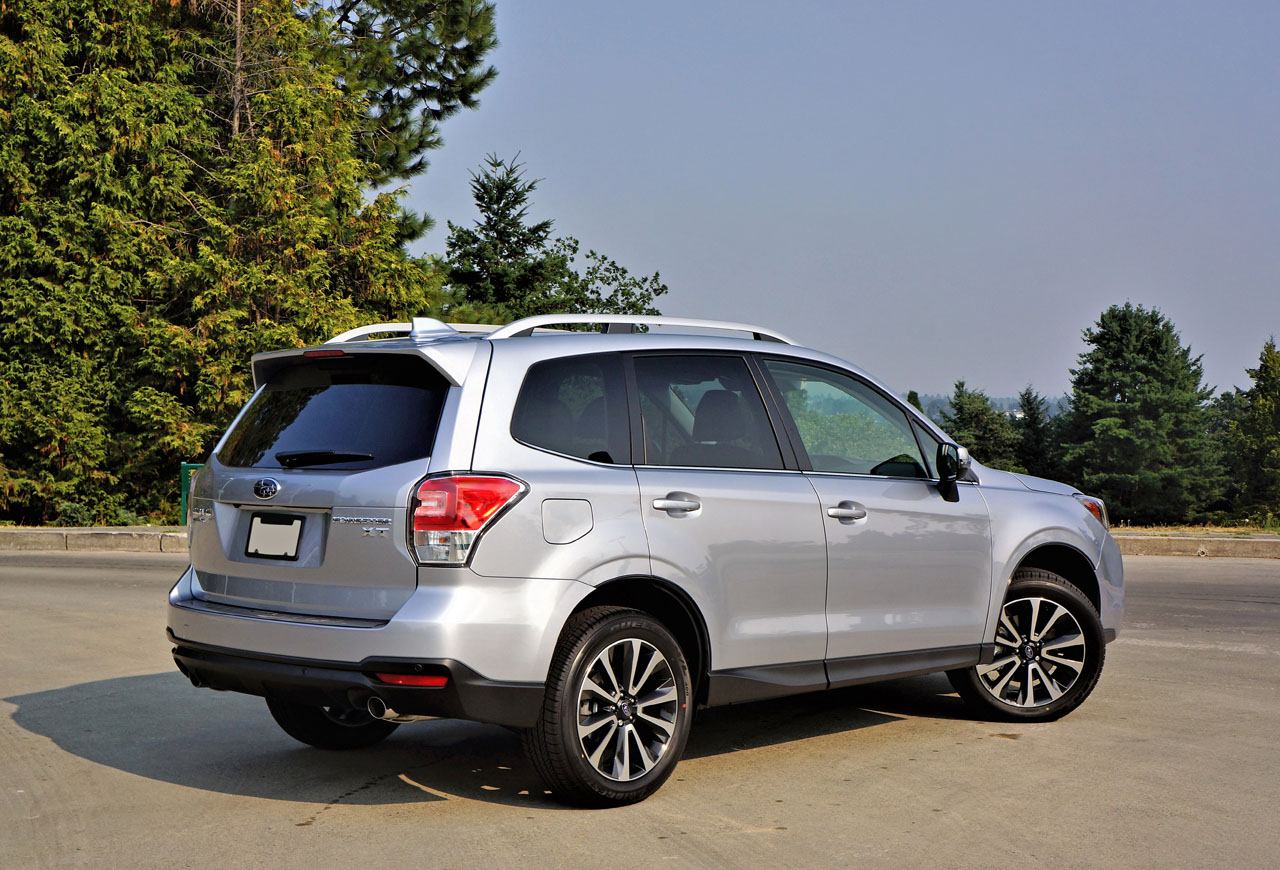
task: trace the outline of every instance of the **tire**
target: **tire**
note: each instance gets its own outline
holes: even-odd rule
[[[995,640],[997,648],[993,662],[947,672],[948,679],[963,699],[972,707],[1000,719],[1019,721],[1049,721],[1062,717],[1079,706],[1092,691],[1099,678],[1106,655],[1102,624],[1093,603],[1076,587],[1057,574],[1038,569],[1020,569],[1014,573],[1002,609]]]
[[[598,606],[573,615],[566,625],[549,670],[543,711],[536,725],[522,734],[526,755],[555,798],[572,805],[592,807],[620,806],[641,801],[657,790],[672,773],[685,747],[691,719],[692,685],[685,656],[672,634],[659,622],[641,611]]]
[[[298,741],[321,749],[338,750],[365,748],[381,742],[397,728],[397,724],[376,719],[365,711],[347,707],[325,707],[294,703],[275,698],[267,697],[266,702],[271,715],[283,730]]]

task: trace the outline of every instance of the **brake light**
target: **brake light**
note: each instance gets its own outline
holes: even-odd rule
[[[323,358],[342,357],[347,355],[345,351],[337,349],[319,349],[317,350],[307,350],[302,353],[304,358]]]
[[[480,533],[501,511],[516,500],[525,490],[524,484],[511,478],[492,476],[451,476],[426,479],[419,485],[412,503],[411,520],[412,539],[418,560],[423,563],[452,564],[465,563]]]

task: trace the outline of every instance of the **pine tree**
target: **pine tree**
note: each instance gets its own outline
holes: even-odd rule
[[[996,410],[983,390],[969,390],[964,380],[957,380],[949,408],[941,413],[941,425],[956,442],[966,447],[975,459],[994,468],[1013,471],[1023,470],[1017,463],[1014,456],[1016,437],[1008,416]]]
[[[1083,336],[1089,349],[1080,354],[1078,368],[1072,370],[1071,409],[1065,432],[1065,461],[1083,490],[1106,500],[1113,519],[1138,523],[1186,522],[1197,508],[1208,503],[1221,481],[1207,437],[1209,419],[1207,404],[1213,393],[1202,385],[1203,372],[1200,357],[1193,357],[1170,321],[1157,310],[1127,303],[1109,307]]]
[[[340,0],[328,4],[335,32],[333,61],[340,70],[339,82],[347,93],[368,106],[359,129],[359,155],[375,186],[410,178],[426,169],[425,153],[441,146],[439,124],[463,108],[476,108],[478,95],[498,74],[484,59],[497,45],[494,5],[486,0]]]
[[[479,173],[472,173],[471,190],[480,217],[471,228],[449,222],[450,234],[447,243],[450,288],[452,296],[451,318],[465,319],[463,312],[498,321],[545,313],[578,312],[656,314],[654,300],[668,291],[657,273],[647,278],[636,278],[616,262],[591,249],[585,254],[586,268],[581,274],[576,269],[580,243],[571,236],[552,238],[552,220],[529,223],[530,198],[540,180],[524,178],[524,164],[488,155]]]
[[[1018,394],[1018,406],[1023,415],[1012,422],[1017,441],[1014,451],[1014,459],[1028,474],[1039,477],[1053,478],[1057,472],[1053,458],[1054,443],[1051,430],[1052,426],[1044,398],[1029,385]]]
[[[1246,370],[1253,382],[1249,389],[1235,391],[1234,409],[1229,425],[1229,440],[1241,489],[1239,504],[1246,515],[1280,514],[1280,354],[1272,337],[1263,346],[1257,368]]]
[[[908,392],[907,399],[908,403],[922,412],[924,411],[919,395],[916,390],[911,390]]]
[[[337,87],[341,74],[325,47],[331,43],[324,14],[300,15],[291,0],[261,0],[243,8],[239,25],[272,41],[241,95],[241,124],[233,125],[234,81],[209,60],[236,37],[216,8],[110,0],[32,0],[0,8],[0,517],[28,523],[85,516],[95,522],[130,521],[136,514],[175,517],[178,462],[201,458],[251,392],[248,357],[259,350],[317,342],[362,320],[395,319],[439,309],[442,280],[429,262],[406,257],[398,241],[402,214],[394,196],[365,197],[366,168],[357,149],[366,106]]]

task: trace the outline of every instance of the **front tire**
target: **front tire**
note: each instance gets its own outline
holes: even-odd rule
[[[567,624],[550,668],[543,712],[535,726],[523,734],[526,755],[556,798],[578,806],[605,807],[635,803],[654,793],[671,774],[684,749],[690,725],[691,678],[680,645],[660,622],[640,611],[598,606],[574,615]]]
[[[1015,571],[1003,605],[995,637],[996,651],[993,662],[946,673],[956,691],[973,707],[1002,719],[1020,721],[1048,721],[1062,717],[1079,706],[1092,691],[1099,678],[1105,657],[1105,640],[1098,612],[1082,591],[1060,576],[1040,569],[1023,569]]]
[[[376,719],[365,711],[347,707],[326,707],[294,703],[269,696],[266,701],[270,713],[280,727],[296,740],[321,749],[342,750],[369,747],[382,741],[396,729],[397,724]]]

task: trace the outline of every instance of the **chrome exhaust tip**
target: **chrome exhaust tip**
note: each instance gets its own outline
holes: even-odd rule
[[[366,709],[370,716],[376,719],[389,722],[404,723],[436,718],[431,716],[411,715],[403,715],[388,706],[380,697],[373,695],[366,701]]]

